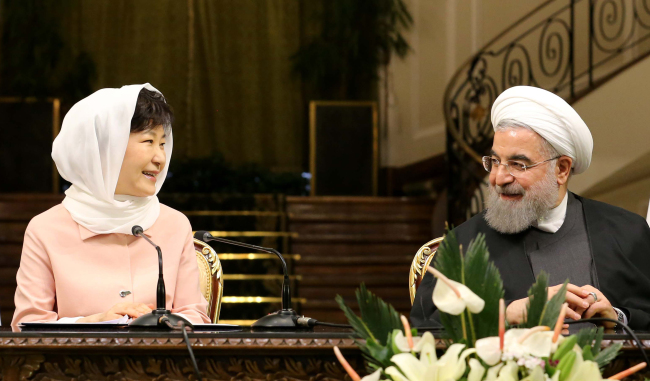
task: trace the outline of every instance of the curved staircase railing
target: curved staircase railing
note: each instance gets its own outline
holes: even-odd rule
[[[540,87],[558,94],[571,104],[630,66],[650,54],[650,0],[551,0],[540,5],[492,40],[458,69],[447,87],[444,98],[444,109],[447,128],[448,202],[449,223],[457,225],[484,209],[485,174],[480,158],[490,151],[493,133],[490,117],[491,106],[499,93],[512,86],[525,85]]]

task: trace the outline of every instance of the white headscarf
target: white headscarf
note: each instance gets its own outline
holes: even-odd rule
[[[131,227],[138,224],[145,230],[152,226],[160,214],[160,205],[156,195],[164,182],[171,157],[173,142],[171,131],[167,137],[164,148],[167,160],[165,166],[157,177],[155,195],[148,197],[142,197],[115,195],[115,191],[129,139],[131,122],[139,93],[143,89],[160,92],[147,83],[143,85],[131,85],[116,89],[111,88],[101,89],[75,104],[64,118],[61,131],[53,142],[52,157],[61,176],[73,184],[67,191],[63,204],[76,222],[95,233],[101,234],[118,233],[131,234]]]
[[[527,125],[546,140],[562,155],[570,156],[573,160],[573,166],[575,175],[584,172],[589,166],[591,161],[593,148],[593,139],[588,127],[574,109],[561,98],[553,93],[539,88],[526,86],[517,86],[508,89],[499,95],[492,106],[491,118],[494,129],[503,119],[514,119]]]

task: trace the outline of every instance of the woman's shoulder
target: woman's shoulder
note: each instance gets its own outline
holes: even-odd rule
[[[79,235],[79,226],[72,218],[70,214],[62,204],[59,204],[32,218],[27,226],[26,231],[31,237],[45,241],[60,240],[66,240]]]
[[[28,228],[43,228],[57,226],[61,226],[65,227],[69,225],[76,228],[76,222],[72,218],[70,214],[62,204],[57,204],[51,208],[37,215],[30,220]]]
[[[161,203],[160,206],[160,219],[168,226],[174,226],[191,229],[191,225],[188,218],[181,212]]]

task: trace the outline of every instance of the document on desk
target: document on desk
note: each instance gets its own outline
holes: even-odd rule
[[[29,322],[20,324],[19,327],[24,331],[60,331],[113,330],[122,330],[130,328],[129,324],[134,320],[129,317],[125,316],[121,318],[109,321],[93,323],[61,323],[55,322],[33,323]],[[224,332],[241,331],[242,327],[238,325],[226,324],[193,324],[193,331],[198,332]],[[142,330],[139,326],[134,329]],[[156,330],[156,327],[151,327],[150,329]]]
[[[239,325],[227,324],[193,324],[193,331],[210,332],[214,332],[219,331],[217,332],[232,331],[241,331],[243,327]]]
[[[124,324],[128,324],[133,320],[129,315],[125,315],[120,318],[112,320],[100,322],[92,323],[87,323],[90,324],[116,324],[120,325]]]

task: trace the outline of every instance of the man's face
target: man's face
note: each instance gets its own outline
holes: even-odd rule
[[[543,144],[542,137],[530,130],[521,128],[515,129],[506,129],[495,132],[492,149],[492,157],[497,159],[502,163],[512,160],[522,163],[528,166],[551,158],[549,157],[543,157],[541,151]],[[510,184],[517,183],[525,191],[546,177],[549,165],[553,165],[553,161],[528,169],[516,178],[509,174],[504,166],[499,166],[499,168],[494,168],[490,174],[489,179],[491,186],[497,185],[501,187],[505,187]],[[509,201],[519,201],[524,195],[520,195],[501,194],[501,199]]]
[[[493,167],[489,175],[490,187],[488,196],[486,201],[487,207],[485,218],[489,225],[501,233],[516,233],[526,230],[555,206],[559,193],[555,161],[550,161],[517,173],[517,177],[512,176],[504,166]],[[495,132],[491,156],[503,163],[510,161],[515,161],[528,166],[552,158],[544,156],[544,140],[537,134],[527,129],[519,128],[511,128]]]

